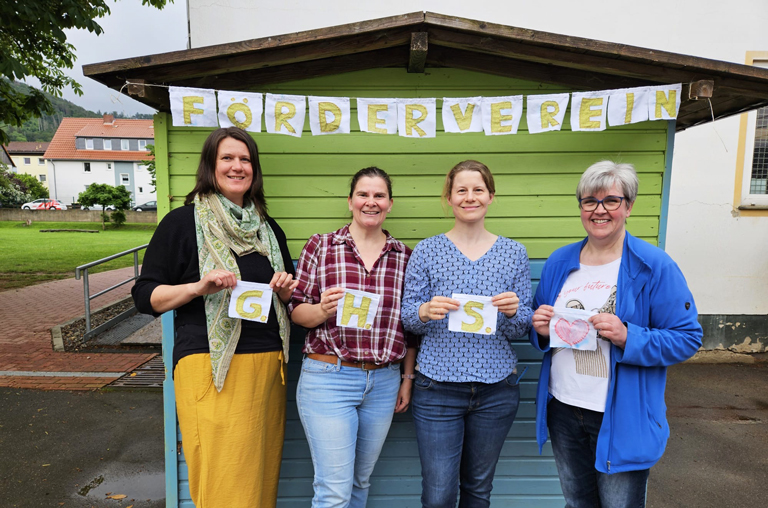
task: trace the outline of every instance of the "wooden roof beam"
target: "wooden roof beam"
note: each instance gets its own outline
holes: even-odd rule
[[[408,73],[424,73],[428,49],[428,32],[413,32],[411,35],[411,42],[408,67]]]

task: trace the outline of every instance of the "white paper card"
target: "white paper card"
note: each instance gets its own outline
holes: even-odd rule
[[[483,128],[486,135],[499,135],[516,134],[522,117],[523,107],[523,95],[516,96],[488,97],[482,97],[482,118]]]
[[[456,133],[477,132],[483,132],[481,97],[468,97],[466,98],[443,98],[442,113],[443,126],[444,132]]]
[[[263,97],[261,93],[251,93],[232,91],[218,91],[218,99],[219,111],[218,115],[219,125],[223,128],[233,127],[238,127],[250,132],[261,133],[261,119],[263,111]]]
[[[228,313],[229,317],[259,322],[266,323],[268,318],[272,303],[272,298],[273,290],[267,284],[238,281],[235,287],[232,291]]]
[[[645,87],[616,90],[611,91],[608,104],[608,121],[610,126],[616,126],[648,121],[648,102],[649,90]]]
[[[606,129],[607,123],[606,119],[608,106],[608,101],[609,93],[602,91],[598,92],[580,92],[572,94],[571,105],[571,127],[572,131],[601,131]]]
[[[533,134],[551,131],[557,131],[561,130],[563,121],[567,108],[570,96],[567,92],[562,94],[538,95],[527,96],[527,124],[529,133]]]
[[[377,294],[358,290],[345,289],[343,298],[339,300],[336,317],[336,325],[339,327],[345,327],[370,330],[375,320],[380,303],[381,296]]]
[[[398,129],[397,111],[398,113],[397,99],[387,98],[357,98],[357,113],[360,132],[369,132],[383,134],[396,134]]]
[[[310,128],[313,136],[317,135],[336,134],[350,134],[350,102],[349,98],[343,97],[324,97],[308,96]]]
[[[679,111],[681,99],[682,84],[670,85],[652,87],[647,88],[649,92],[648,101],[648,112],[650,120],[667,120],[676,119]]]
[[[169,91],[173,126],[217,127],[216,99],[214,90],[170,86]]]
[[[434,138],[436,134],[436,98],[424,98],[422,99],[398,99],[397,105],[398,109],[398,132],[401,137],[422,138]]]
[[[297,137],[301,137],[305,121],[306,105],[306,100],[305,96],[290,95],[275,95],[267,93],[266,96],[264,109],[266,132],[271,133],[283,134]]]
[[[558,308],[554,308],[555,315],[550,321],[550,347],[555,347],[594,351],[597,347],[597,332],[594,326],[587,320],[597,312],[578,309]]]
[[[452,298],[460,302],[459,310],[455,311],[449,312],[448,317],[449,320],[448,327],[449,331],[490,335],[496,332],[498,309],[490,303],[493,297],[462,294],[453,293]]]

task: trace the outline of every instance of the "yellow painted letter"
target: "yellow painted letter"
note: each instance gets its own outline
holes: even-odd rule
[[[275,102],[275,132],[280,132],[281,126],[283,124],[290,133],[295,134],[295,130],[288,121],[296,115],[296,109],[295,105],[289,102]],[[287,108],[287,112],[283,113],[283,108]]]
[[[251,110],[248,106],[242,103],[234,103],[228,107],[226,112],[227,116],[234,126],[245,129],[251,125],[253,119]],[[245,121],[241,122],[237,120],[236,115],[238,111],[243,113],[245,117]]]
[[[555,101],[546,101],[541,104],[541,109],[540,113],[541,117],[541,128],[545,129],[551,126],[554,127],[560,124],[554,117],[559,113],[559,104]]]
[[[261,298],[263,294],[263,291],[252,290],[241,293],[236,302],[236,313],[246,319],[256,319],[262,314],[262,306],[259,304],[250,304],[251,311],[246,311],[244,307],[246,299],[253,297],[257,298]]]
[[[414,129],[420,137],[426,136],[426,132],[417,125],[419,123],[423,121],[427,118],[428,112],[425,106],[417,104],[409,104],[405,106],[405,121],[406,135],[411,136]],[[413,113],[416,111],[420,112],[419,118],[414,118]]]
[[[475,105],[471,103],[467,105],[465,114],[461,112],[461,108],[459,104],[452,105],[450,109],[453,113],[455,119],[460,130],[464,131],[470,128],[473,116],[474,109]]]
[[[663,90],[656,90],[656,96],[655,119],[662,119],[662,113],[661,108],[663,107],[671,118],[676,118],[677,114],[676,107],[676,90],[669,90],[669,96],[668,98]]]
[[[187,126],[192,124],[191,117],[192,114],[202,114],[205,112],[203,110],[195,107],[195,103],[204,103],[204,98],[200,96],[183,96],[183,114],[184,122]]]
[[[469,324],[462,321],[461,327],[462,331],[476,333],[482,329],[484,322],[482,315],[474,310],[476,308],[481,310],[484,308],[484,304],[478,302],[470,301],[464,305],[464,310],[467,315],[475,319],[474,323]]]
[[[626,108],[627,106],[625,117],[625,124],[630,124],[632,121],[632,116],[634,105],[634,93],[630,92],[626,94]]]
[[[600,110],[593,110],[592,107],[602,107],[603,103],[603,98],[583,98],[581,104],[579,115],[579,124],[582,129],[595,129],[600,128],[600,122],[592,120],[593,117],[599,117],[601,114]]]
[[[491,104],[491,132],[496,133],[511,132],[513,126],[507,125],[502,126],[500,122],[506,121],[510,121],[513,119],[512,115],[502,115],[500,110],[507,109],[511,109],[512,105],[510,101],[495,103]]]
[[[344,326],[348,325],[351,318],[354,314],[358,317],[357,324],[357,328],[366,328],[366,322],[369,309],[372,300],[368,297],[363,297],[360,308],[354,307],[354,295],[346,292],[343,304],[343,310],[341,322]]]
[[[378,117],[378,113],[382,111],[388,111],[389,107],[385,104],[368,104],[368,131],[376,133],[387,134],[386,125],[386,121]],[[382,124],[386,127],[384,129],[378,126]]]
[[[333,132],[339,129],[341,122],[342,111],[336,104],[329,102],[319,102],[318,105],[320,128],[321,126],[321,132]],[[331,113],[333,116],[333,121],[329,123],[327,121],[327,117],[326,113]]]

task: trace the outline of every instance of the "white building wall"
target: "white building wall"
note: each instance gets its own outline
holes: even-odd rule
[[[768,2],[761,0],[674,2],[667,0],[648,0],[640,3],[623,0],[551,0],[547,2],[467,0],[391,0],[387,2],[284,0],[278,3],[259,0],[230,0],[226,3],[189,0],[190,41],[194,48],[366,20],[422,10],[526,28],[740,63],[745,63],[746,51],[767,51]],[[666,249],[680,265],[688,280],[702,314],[768,314],[768,211],[744,213],[733,207],[737,156],[739,149],[739,117],[733,117],[677,134],[674,155]]]
[[[48,172],[50,195],[68,206],[77,201],[80,193],[86,191],[86,186],[95,183],[117,185],[114,162],[94,161],[80,161],[54,160],[49,162]],[[156,194],[150,185],[151,177],[144,167],[134,162],[135,192],[133,198],[134,204],[140,204],[155,199]],[[84,172],[83,162],[90,162],[91,172]],[[142,187],[143,193],[138,192],[138,187]]]

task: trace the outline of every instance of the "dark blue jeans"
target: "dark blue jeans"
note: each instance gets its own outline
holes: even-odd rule
[[[604,413],[568,405],[552,397],[547,406],[547,423],[561,485],[566,502],[566,508],[641,508],[645,506],[646,496],[646,487],[650,469],[610,474],[601,473],[595,469],[597,440]]]
[[[516,373],[495,384],[437,382],[417,372],[412,400],[412,408],[422,469],[422,504],[424,508],[455,508],[457,495],[460,490],[459,508],[489,507],[493,476],[503,444],[514,420],[519,404],[519,387]]]

